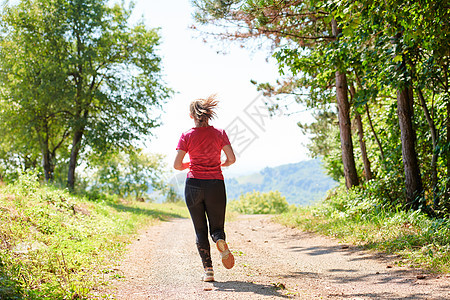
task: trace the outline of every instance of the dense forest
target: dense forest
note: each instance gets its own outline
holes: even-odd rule
[[[241,194],[250,193],[255,191],[263,193],[271,191],[279,191],[286,199],[289,204],[307,205],[317,200],[323,199],[328,191],[337,185],[337,182],[325,174],[322,164],[319,160],[310,160],[297,163],[265,168],[259,172],[248,175],[225,179],[228,199],[238,199]]]
[[[257,44],[276,58],[282,78],[274,83],[255,83],[266,95],[278,100],[272,110],[285,105],[285,96],[290,95],[311,109],[316,121],[310,124],[298,123],[302,129],[313,136],[309,148],[313,157],[322,157],[328,172],[335,180],[345,180],[346,188],[376,186],[375,190],[386,203],[395,207],[424,211],[431,215],[448,215],[450,207],[449,193],[450,189],[450,118],[449,64],[450,60],[450,7],[447,1],[420,0],[416,1],[368,1],[364,0],[338,1],[319,1],[233,0],[227,1],[195,0],[197,28],[209,41],[216,39],[239,43],[244,47]],[[289,105],[282,110],[289,111]]]

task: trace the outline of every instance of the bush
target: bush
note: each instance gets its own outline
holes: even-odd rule
[[[280,191],[272,191],[265,193],[256,192],[250,193],[246,193],[245,195],[241,195],[238,200],[230,201],[229,208],[234,211],[245,214],[277,214],[282,213],[288,211],[289,207],[285,197],[281,195]]]

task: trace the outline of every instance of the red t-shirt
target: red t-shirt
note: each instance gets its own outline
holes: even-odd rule
[[[230,145],[230,143],[227,135],[223,129],[217,129],[212,126],[206,127],[195,127],[182,134],[177,146],[176,150],[182,150],[188,153],[190,158],[190,167],[187,178],[208,179],[219,179],[223,180],[220,157],[221,157],[221,151],[225,145]]]

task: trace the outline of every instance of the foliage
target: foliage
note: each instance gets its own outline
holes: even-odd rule
[[[245,214],[273,214],[282,213],[288,210],[289,206],[287,202],[285,197],[281,196],[280,192],[276,191],[272,191],[265,193],[256,192],[250,193],[246,193],[245,195],[241,195],[238,200],[231,201],[228,205],[230,210]]]
[[[345,171],[342,158],[339,154],[344,152],[342,131],[337,130],[336,114],[338,110],[332,104],[336,89],[334,82],[338,72],[347,76],[347,89],[350,93],[351,117],[361,116],[363,128],[361,146],[353,145],[358,176],[363,179],[365,167],[371,168],[375,181],[390,176],[405,191],[396,199],[391,199],[396,203],[402,202],[406,210],[412,201],[414,208],[440,215],[448,214],[450,205],[450,184],[448,180],[450,172],[450,116],[449,64],[450,32],[448,4],[430,0],[408,1],[369,1],[365,0],[333,1],[261,1],[241,0],[231,1],[197,0],[194,3],[199,30],[211,28],[203,25],[215,25],[216,30],[210,35],[216,38],[242,42],[252,39],[270,44],[273,56],[277,59],[282,79],[273,84],[263,82],[257,86],[268,96],[278,98],[275,107],[280,107],[285,94],[294,95],[297,100],[311,109],[317,120],[311,124],[299,124],[305,132],[313,135],[309,148],[313,157],[322,157],[328,172],[336,180],[341,181]],[[412,164],[404,161],[417,159],[419,169],[412,173],[414,180],[410,180]],[[412,132],[398,125],[403,118],[412,124]],[[363,159],[363,154],[367,154],[369,165]],[[412,183],[416,197],[411,198]],[[400,109],[408,111],[408,115],[400,114]],[[399,107],[398,103],[409,102]],[[337,34],[333,34],[333,25]],[[355,131],[353,140],[357,140]]]
[[[332,192],[326,200],[309,207],[298,207],[282,215],[275,217],[277,221],[289,226],[294,226],[301,229],[337,237],[344,242],[354,243],[362,247],[399,255],[398,265],[410,265],[416,267],[423,267],[435,272],[450,272],[450,223],[449,219],[432,218],[419,211],[401,209],[401,203],[393,203],[391,199],[397,199],[401,193],[397,183],[388,178],[366,183],[363,189],[356,188],[349,191],[339,188]],[[395,191],[389,187],[397,187]]]
[[[121,197],[129,197],[133,196],[136,199],[141,199],[148,198],[148,194],[154,189],[163,189],[165,185],[162,180],[165,167],[162,155],[145,153],[142,149],[138,149],[130,146],[126,151],[114,152],[110,152],[100,157],[95,156],[90,159],[90,168],[85,171],[93,174],[86,178],[89,182],[89,190],[117,195]]]
[[[61,56],[55,54],[63,45],[63,38],[57,36],[61,24],[57,13],[52,14],[44,11],[47,7],[42,3],[24,1],[17,5],[17,10],[11,10],[5,6],[0,17],[2,21],[1,32],[0,87],[0,107],[2,107],[0,118],[2,124],[3,138],[2,146],[9,145],[8,154],[2,157],[4,161],[15,154],[26,168],[30,167],[26,161],[26,157],[35,157],[40,153],[42,158],[44,171],[47,179],[51,179],[56,163],[56,151],[66,143],[68,135],[64,125],[66,114],[63,109],[69,105],[70,90],[67,85],[65,69],[62,65]]]
[[[114,276],[114,263],[126,249],[126,245],[141,226],[163,221],[173,217],[188,216],[185,207],[174,205],[147,204],[135,202],[129,203],[121,202],[115,197],[104,195],[92,198],[71,195],[67,191],[39,185],[36,174],[30,173],[21,176],[15,184],[0,188],[0,299],[82,299],[93,298],[106,282],[108,276]]]
[[[155,48],[160,44],[157,29],[148,29],[142,23],[132,26],[128,23],[133,7],[125,8],[124,3],[111,5],[105,0],[74,1],[70,0],[22,0],[15,4],[4,4],[0,17],[0,120],[3,124],[1,146],[9,146],[10,151],[0,158],[11,167],[11,155],[15,155],[15,160],[23,170],[32,167],[26,164],[29,157],[34,162],[39,154],[42,158],[42,168],[47,181],[52,181],[56,168],[65,169],[69,186],[73,188],[75,180],[75,169],[80,162],[79,156],[91,152],[102,154],[113,148],[126,148],[151,133],[152,128],[158,126],[158,109],[171,92],[164,84],[161,77],[160,60]]]

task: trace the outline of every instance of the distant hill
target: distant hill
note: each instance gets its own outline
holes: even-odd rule
[[[337,185],[335,181],[326,175],[319,159],[314,160],[304,161],[297,163],[283,165],[272,168],[268,167],[255,174],[225,179],[228,199],[238,199],[241,194],[254,191],[265,192],[279,190],[290,204],[306,205],[324,197],[327,191]]]

